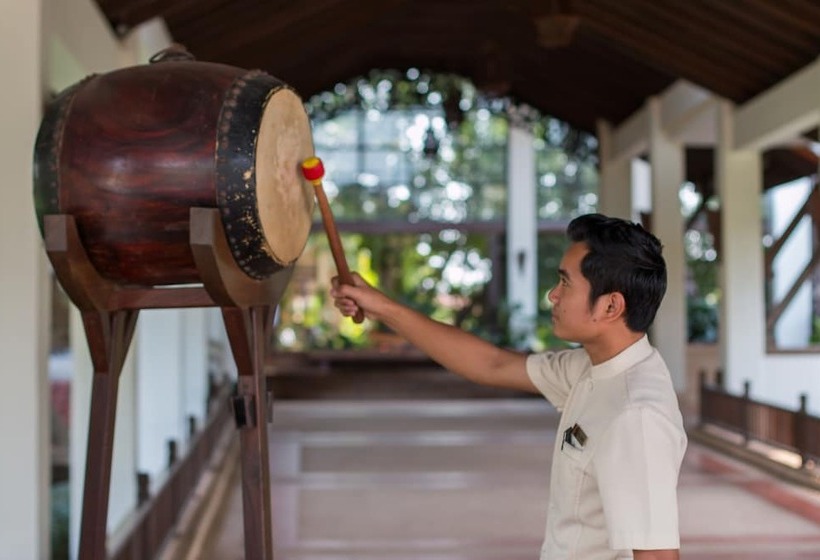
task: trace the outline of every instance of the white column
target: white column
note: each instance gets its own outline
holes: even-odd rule
[[[137,482],[136,478],[137,446],[136,391],[135,392],[136,381],[135,340],[132,343],[120,374],[115,425],[114,444],[112,455],[112,466],[109,499],[109,508],[107,528],[110,534],[121,527],[123,523],[137,507]]]
[[[183,396],[181,372],[182,348],[182,315],[179,309],[149,310],[141,312],[137,329],[138,339],[136,343],[137,365],[137,393],[138,457],[137,462],[140,472],[146,472],[151,478],[151,491],[156,489],[155,483],[159,474],[164,473],[167,467],[168,451],[167,442],[174,439],[180,446],[186,439],[186,428],[181,407]]]
[[[182,312],[182,338],[183,350],[182,369],[183,401],[181,409],[185,418],[192,416],[196,419],[197,429],[201,429],[204,424],[206,413],[205,401],[207,397],[208,383],[208,326],[206,309],[187,309]]]
[[[649,99],[650,121],[650,152],[652,187],[652,232],[663,242],[668,282],[666,295],[659,310],[652,330],[653,342],[660,351],[669,367],[676,390],[681,393],[685,390],[686,380],[687,317],[685,284],[686,270],[683,237],[684,226],[679,197],[679,191],[685,179],[685,155],[682,145],[671,140],[663,129],[658,98]]]
[[[532,132],[528,129],[510,122],[508,144],[508,159],[507,270],[507,299],[511,309],[510,329],[514,338],[532,333],[537,312],[538,297],[537,290],[537,221],[535,152]]]
[[[736,394],[742,392],[744,380],[751,380],[753,390],[762,371],[765,354],[764,266],[763,262],[761,200],[762,184],[762,165],[759,152],[753,149],[736,151],[734,133],[734,108],[729,102],[722,102],[719,108],[718,146],[716,152],[716,183],[721,202],[722,229],[720,342],[727,388]]]
[[[209,371],[215,374],[218,382],[222,381],[225,377],[230,380],[235,380],[237,377],[237,369],[225,328],[221,310],[217,308],[210,308],[205,310],[207,326],[208,348],[208,365]]]
[[[599,181],[598,208],[600,212],[606,215],[630,220],[634,219],[632,184],[633,180],[632,169],[632,158],[627,156],[613,157],[613,132],[610,124],[603,120],[598,122],[599,160]]]
[[[79,547],[85,471],[92,383],[93,379],[93,367],[80,313],[76,307],[72,305],[70,311],[69,327],[70,349],[73,367],[70,396],[69,469],[70,511],[69,520],[70,534],[70,558],[76,559]],[[115,438],[119,430],[115,427]],[[112,480],[114,466],[112,458]],[[115,418],[115,425],[120,418]]]
[[[0,105],[0,179],[0,286],[0,354],[3,360],[3,389],[0,393],[0,420],[3,458],[0,464],[0,559],[9,560],[43,559],[49,557],[49,405],[46,358],[49,341],[49,299],[47,266],[41,238],[37,228],[31,194],[32,184],[31,165],[34,140],[41,112],[40,41],[41,2],[37,0],[24,1],[2,0],[0,4],[0,70],[6,78],[3,88],[3,101]]]
[[[132,29],[123,42],[126,49],[126,54],[122,61],[124,66],[136,64],[147,64],[153,55],[166,48],[172,43],[172,38],[164,20],[160,18],[153,18]]]

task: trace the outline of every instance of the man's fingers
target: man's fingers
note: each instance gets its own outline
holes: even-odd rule
[[[345,316],[355,316],[361,309],[355,298],[360,293],[356,291],[370,285],[357,273],[352,271],[353,287],[342,283],[340,278],[336,276],[331,279],[331,283],[330,294],[333,298],[335,307]]]
[[[352,316],[357,313],[359,309],[355,302],[349,299],[340,299],[335,301],[335,305],[344,316]]]

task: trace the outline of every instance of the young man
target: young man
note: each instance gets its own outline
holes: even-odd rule
[[[552,466],[546,533],[541,560],[611,560],[629,558],[640,560],[677,560],[679,544],[677,494],[678,473],[687,442],[676,396],[666,364],[645,337],[666,290],[666,269],[659,240],[637,224],[592,213],[572,220],[567,230],[570,244],[560,263],[558,284],[549,292],[555,335],[581,345],[578,349],[529,355],[497,347],[460,329],[434,321],[388,298],[355,275],[356,286],[342,286],[335,278],[331,292],[340,311],[349,317],[362,308],[367,318],[382,321],[446,368],[477,383],[541,393],[562,412]]]

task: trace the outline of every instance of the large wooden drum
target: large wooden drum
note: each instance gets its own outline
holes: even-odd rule
[[[37,138],[34,157],[34,199],[41,232],[46,214],[69,214],[75,218],[82,243],[99,275],[125,285],[149,286],[197,283],[200,279],[189,244],[189,215],[191,207],[218,207],[230,249],[237,264],[249,277],[261,280],[294,263],[303,250],[309,234],[314,200],[312,186],[301,177],[300,162],[314,153],[309,123],[301,98],[284,83],[260,71],[248,71],[225,65],[193,61],[184,51],[170,49],[148,64],[90,77],[62,92],[46,111]]]

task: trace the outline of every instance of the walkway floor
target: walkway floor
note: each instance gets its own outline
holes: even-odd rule
[[[533,399],[500,400],[327,402],[292,401],[276,403],[270,434],[275,560],[535,560],[543,535],[552,445],[558,416],[546,402]],[[686,455],[680,482],[682,560],[791,560],[820,559],[820,494],[782,482],[692,441]],[[243,559],[241,490],[237,478],[204,560]]]

